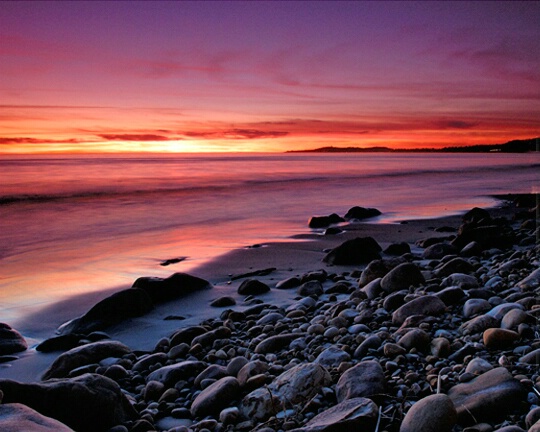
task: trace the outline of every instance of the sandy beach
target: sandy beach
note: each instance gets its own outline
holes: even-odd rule
[[[468,256],[464,251],[435,259],[426,257],[427,244],[448,244],[461,235],[463,215],[434,219],[404,221],[393,224],[376,224],[354,221],[337,225],[338,232],[331,234],[324,229],[310,230],[287,241],[247,245],[194,270],[190,274],[209,282],[213,288],[198,290],[174,300],[157,304],[149,312],[103,329],[105,341],[93,342],[82,335],[74,350],[100,343],[118,344],[131,352],[115,362],[116,354],[101,356],[95,366],[79,364],[80,372],[55,376],[73,379],[86,371],[112,376],[108,371],[115,364],[123,370],[121,377],[113,377],[124,389],[139,421],[124,412],[118,431],[161,430],[167,431],[194,430],[328,430],[309,426],[318,416],[341,401],[327,395],[321,399],[312,393],[305,403],[314,397],[318,402],[306,412],[286,409],[281,417],[267,413],[259,400],[251,400],[249,390],[257,391],[258,385],[241,383],[229,399],[238,401],[231,405],[218,403],[219,409],[198,408],[197,398],[222,380],[233,379],[230,373],[209,374],[206,384],[187,392],[192,380],[208,366],[222,370],[235,359],[242,357],[242,363],[261,362],[267,364],[258,381],[279,393],[276,382],[283,373],[302,365],[324,364],[326,368],[323,382],[312,383],[319,395],[336,391],[347,370],[376,362],[384,367],[385,392],[394,395],[384,402],[379,398],[366,399],[382,403],[378,416],[388,431],[397,431],[411,404],[400,402],[399,411],[395,404],[406,387],[415,394],[404,399],[421,400],[437,386],[430,371],[450,366],[444,386],[449,393],[454,385],[468,381],[460,378],[487,329],[482,328],[465,337],[462,328],[469,317],[454,322],[448,312],[476,297],[489,299],[492,307],[508,303],[488,289],[486,294],[469,292],[458,283],[448,282],[448,278],[472,278],[478,281],[466,289],[488,285],[492,278],[504,276],[504,293],[517,286],[539,267],[535,213],[502,200],[501,205],[488,211],[490,224],[506,221],[501,229],[512,226],[518,235],[510,252],[503,254],[494,247]],[[36,346],[52,336],[60,325],[85,313],[91,306],[111,296],[114,292],[109,291],[72,298],[32,314],[17,327],[36,336],[27,340],[30,349],[1,364],[0,378],[26,383],[38,382],[51,371],[68,348],[45,353],[35,351]],[[389,306],[382,301],[394,296],[372,287],[374,280],[361,282],[370,260],[352,265],[328,262],[329,252],[354,239],[372,237],[380,247],[380,262],[387,263],[388,269],[407,263],[421,270],[422,283],[396,289],[396,306]],[[522,318],[528,329],[507,330],[518,338],[509,343],[495,343],[497,354],[490,350],[490,369],[501,369],[501,359],[533,352],[537,347],[538,276],[534,276],[529,295],[505,295],[523,302],[516,306],[534,321]],[[402,321],[389,322],[390,316],[409,294],[413,300],[422,297],[436,298],[437,292],[457,291],[443,298],[447,314],[435,319],[441,312],[422,311],[428,316],[408,322],[408,326],[429,337],[429,341],[404,346]],[[159,396],[173,385],[154,371],[178,365],[183,362],[199,362],[185,384],[176,383],[173,399],[156,402],[148,395],[150,383],[161,382]],[[211,333],[225,328],[232,345],[223,342],[228,351],[220,350],[216,343],[181,343],[181,354],[173,340],[185,330],[205,328]],[[511,371],[526,386],[538,386],[538,376],[533,367]],[[443,276],[439,269],[458,255],[470,268],[459,268]],[[269,288],[266,292],[238,293],[249,279]],[[280,335],[291,339],[268,351],[259,347],[264,341]],[[142,375],[134,365],[157,356],[161,360]],[[452,406],[448,422],[453,426],[469,424]],[[525,416],[537,403],[535,398],[528,409],[521,403],[521,415],[513,414],[516,424],[524,426]],[[520,266],[502,273],[492,270],[501,265],[501,260],[507,264],[520,259]],[[409,249],[405,252],[393,255],[387,247],[401,244]],[[281,317],[270,326],[256,323],[273,314]],[[522,397],[526,390],[521,388],[497,398]],[[324,361],[314,361],[326,350],[340,351]],[[333,320],[322,319],[331,310],[349,310],[347,314],[330,314]],[[433,346],[434,340],[446,339],[444,350]],[[412,380],[395,380],[398,376],[408,377],[414,369],[416,378]],[[370,349],[361,347],[374,338],[380,340]],[[470,344],[476,348],[462,355],[459,350]],[[399,367],[401,361],[413,361],[404,370]],[[372,412],[361,421],[373,424]],[[227,299],[222,306],[211,305],[218,299]],[[307,300],[314,303],[308,308],[299,305]],[[297,280],[291,287],[285,287],[284,281]],[[254,316],[248,322],[236,316]],[[518,214],[529,211],[527,220]],[[529,349],[520,348],[519,338]],[[290,349],[300,354],[290,357]],[[379,300],[379,309],[372,309]]]

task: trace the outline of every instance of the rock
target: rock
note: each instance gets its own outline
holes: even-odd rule
[[[511,227],[502,225],[492,225],[476,226],[473,222],[472,224],[463,224],[458,231],[458,235],[451,243],[459,249],[461,249],[474,241],[480,245],[483,249],[497,248],[503,250],[512,246],[516,241],[516,236]]]
[[[422,330],[417,328],[415,328],[408,331],[399,339],[398,344],[404,348],[408,351],[415,347],[418,351],[424,351],[429,345],[431,341],[429,334]]]
[[[518,309],[523,310],[524,306],[519,303],[501,303],[490,310],[486,314],[495,318],[500,322],[505,315],[510,311],[514,309]]]
[[[441,286],[446,287],[455,286],[465,290],[473,288],[477,288],[479,285],[478,279],[474,276],[461,273],[454,273],[443,279]]]
[[[233,297],[229,296],[223,296],[213,300],[210,304],[210,306],[215,307],[225,307],[232,306],[236,305],[236,301]]]
[[[449,340],[443,337],[438,337],[431,340],[430,345],[430,351],[433,356],[440,358],[445,358],[451,353],[451,348]]]
[[[392,321],[400,326],[404,322],[407,317],[414,315],[419,315],[434,316],[442,314],[446,308],[444,302],[437,297],[430,295],[427,295],[418,297],[406,303],[395,311],[392,315]]]
[[[276,414],[275,408],[282,409],[279,407],[297,407],[297,409],[301,409],[305,403],[318,393],[321,388],[327,386],[331,383],[331,377],[327,370],[321,365],[314,363],[303,363],[290,369],[279,376],[269,385],[265,388],[261,388],[257,389],[245,396],[242,402],[242,413],[253,421],[263,421],[272,415]]]
[[[344,401],[320,413],[312,419],[304,426],[300,428],[294,429],[290,432],[328,432],[359,431],[364,430],[369,431],[373,430],[377,421],[379,408],[370,399],[364,398],[352,398]]]
[[[380,279],[386,275],[390,269],[388,267],[384,261],[377,259],[368,263],[365,269],[363,270],[359,280],[359,286],[362,287],[377,279]]]
[[[241,356],[237,356],[237,357],[232,358],[227,365],[226,369],[227,373],[231,376],[237,376],[239,372],[245,365],[249,363],[249,360],[245,357]]]
[[[466,301],[463,307],[463,314],[464,318],[470,318],[474,316],[490,310],[492,306],[487,300],[478,298],[474,298]]]
[[[0,355],[8,355],[13,354],[19,352],[25,351],[28,347],[27,343],[23,336],[17,331],[13,329],[8,325],[4,323],[0,323]]]
[[[3,403],[21,403],[37,411],[45,416],[53,418],[65,424],[78,432],[94,432],[100,430],[107,430],[112,427],[134,418],[136,413],[116,382],[103,376],[94,374],[85,374],[75,378],[67,379],[56,379],[41,383],[23,383],[7,380],[0,380],[0,389],[4,394]]]
[[[365,293],[367,299],[372,300],[380,296],[382,290],[381,289],[380,283],[382,279],[383,278],[377,278],[366,284],[361,290],[361,292]]]
[[[82,335],[76,334],[67,334],[65,335],[57,336],[47,339],[38,345],[36,348],[37,351],[46,353],[50,352],[59,351],[65,351],[73,348],[79,345]]]
[[[147,292],[154,303],[158,303],[168,301],[179,298],[191,293],[205,289],[209,289],[213,287],[208,281],[185,273],[175,273],[167,278],[149,277],[142,277],[137,279],[134,283],[132,287],[142,289]]]
[[[190,326],[192,327],[187,327],[179,330],[172,335],[170,339],[170,345],[171,347],[185,343],[189,345],[191,344],[194,338],[201,335],[207,333],[208,329],[202,326]]]
[[[499,326],[499,320],[487,314],[478,316],[464,323],[460,326],[460,330],[463,335],[469,335],[479,333],[481,333],[490,328],[495,328]]]
[[[52,364],[43,375],[42,379],[47,380],[53,378],[62,378],[67,377],[72,370],[83,366],[98,362],[109,357],[121,357],[127,354],[131,353],[131,349],[125,345],[117,341],[99,341],[74,348],[60,355]]]
[[[491,328],[484,331],[483,338],[484,345],[489,349],[506,349],[512,347],[516,341],[518,341],[520,337],[519,334],[511,330],[504,329],[498,328]]]
[[[532,320],[532,317],[528,315],[525,311],[515,308],[517,309],[512,309],[505,314],[502,319],[501,324],[501,328],[506,329],[512,329],[516,328],[521,324]]]
[[[54,419],[44,416],[38,412],[24,405],[17,403],[0,404],[0,430],[7,432],[26,432],[30,431],[35,432],[73,432],[73,430],[64,424]]]
[[[481,245],[477,242],[475,241],[471,241],[471,242],[464,246],[459,253],[460,256],[464,257],[468,257],[481,256],[483,249]]]
[[[286,333],[268,337],[260,342],[255,348],[255,353],[262,354],[273,353],[279,351],[284,348],[289,346],[290,343],[295,339],[306,335],[303,333]]]
[[[345,220],[335,213],[328,216],[314,216],[310,218],[308,222],[308,226],[315,229],[320,228],[324,228],[328,227],[333,224],[336,224],[344,221]]]
[[[448,243],[440,242],[427,247],[422,254],[422,258],[427,259],[441,259],[446,256],[451,255],[455,255],[458,251],[456,247]]]
[[[323,294],[323,288],[322,283],[316,280],[312,280],[305,283],[301,285],[298,289],[298,294],[305,297],[310,296],[317,296],[317,297]]]
[[[199,388],[201,387],[201,381],[208,379],[218,380],[227,376],[228,376],[227,370],[224,366],[216,364],[211,364],[205,369],[197,375],[194,381],[194,385]]]
[[[488,211],[484,209],[478,207],[474,207],[463,215],[462,219],[464,223],[471,222],[479,222],[483,220],[488,220],[492,219]]]
[[[370,350],[376,350],[382,345],[382,341],[380,337],[376,335],[372,335],[368,337],[358,346],[353,355],[353,357],[357,359],[361,359],[367,355],[368,355]]]
[[[146,381],[158,381],[164,384],[166,388],[173,387],[178,381],[187,379],[195,376],[201,372],[206,368],[206,364],[204,362],[192,360],[187,360],[182,362],[164,366],[152,372],[147,376]]]
[[[459,287],[455,286],[451,286],[440,291],[434,294],[434,295],[442,300],[447,306],[451,306],[460,303],[466,296],[465,292]]]
[[[341,375],[336,386],[336,395],[338,402],[359,397],[366,397],[372,399],[380,399],[385,390],[385,378],[383,369],[378,362],[369,360],[361,362],[350,368]]]
[[[321,352],[315,360],[315,362],[327,368],[337,368],[342,362],[346,362],[351,360],[351,356],[346,352],[339,348],[335,346],[330,346],[330,347]]]
[[[488,371],[494,369],[490,362],[480,357],[476,357],[471,360],[467,365],[465,372],[475,375],[480,375]]]
[[[411,286],[417,286],[423,284],[425,280],[419,268],[415,265],[411,263],[403,263],[394,268],[383,277],[381,281],[381,287],[385,292],[390,293],[404,289],[407,289]]]
[[[411,253],[411,250],[409,244],[405,242],[402,242],[398,243],[394,243],[389,245],[384,251],[384,253],[388,255],[401,256],[408,253]]]
[[[456,408],[458,416],[459,424],[474,423],[485,420],[490,422],[503,416],[521,402],[526,399],[527,393],[522,384],[513,378],[511,374],[504,367],[499,367],[486,372],[469,382],[456,385],[448,390],[448,395]]]
[[[238,288],[237,292],[241,295],[258,295],[266,293],[270,291],[270,287],[264,283],[256,279],[245,279]]]
[[[540,364],[540,348],[534,350],[523,356],[519,359],[519,362],[522,363],[536,365]]]
[[[217,417],[222,409],[227,408],[240,394],[240,386],[238,380],[233,377],[223,377],[203,390],[196,398],[191,405],[191,413],[193,417],[204,417],[208,415],[213,415]]]
[[[365,208],[358,206],[350,208],[344,217],[347,220],[356,219],[360,220],[374,217],[378,216],[382,214],[378,209],[372,208]]]
[[[451,432],[454,426],[457,422],[457,411],[451,399],[446,394],[435,394],[422,398],[411,407],[405,416],[399,430],[401,432]]]
[[[301,285],[301,279],[295,276],[280,281],[276,284],[275,288],[278,289],[288,289],[295,288]]]
[[[434,273],[439,277],[445,277],[449,276],[454,273],[464,273],[466,274],[474,271],[474,267],[466,260],[462,258],[458,257],[445,263],[440,267],[435,269]]]
[[[58,332],[60,335],[75,334],[87,334],[99,330],[103,330],[112,325],[118,324],[127,319],[140,316],[149,312],[153,307],[153,302],[150,296],[145,290],[137,288],[131,288],[115,293],[94,305],[91,309],[82,316],[66,323],[59,327]]]
[[[254,360],[256,361],[251,361],[245,365],[239,370],[237,374],[237,378],[241,386],[245,385],[249,379],[257,375],[264,374],[269,368],[268,364],[259,360]]]
[[[346,241],[328,253],[322,260],[328,264],[339,265],[355,265],[369,262],[376,259],[380,259],[380,253],[382,249],[378,243],[371,237],[360,237]]]
[[[519,288],[523,291],[527,291],[532,290],[539,287],[540,285],[540,268],[539,268],[535,270],[530,274],[516,284],[518,288]]]

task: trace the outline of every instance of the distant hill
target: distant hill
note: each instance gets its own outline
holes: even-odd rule
[[[392,149],[388,147],[370,147],[366,148],[358,147],[335,147],[331,146],[314,149],[306,150],[289,151],[286,153],[357,153],[390,152],[396,153],[409,152],[429,152],[472,153],[497,152],[508,153],[518,153],[535,152],[540,151],[540,138],[534,138],[525,140],[513,140],[503,144],[493,144],[466,146],[445,147],[441,149],[426,148],[408,149]]]

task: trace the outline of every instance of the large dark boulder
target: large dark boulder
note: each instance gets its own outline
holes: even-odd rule
[[[114,426],[134,418],[136,413],[116,382],[104,376],[93,374],[86,374],[70,379],[56,379],[41,383],[21,383],[10,380],[0,380],[0,389],[4,395],[3,403],[21,403],[37,411],[41,414],[59,421],[79,432],[87,432],[104,431]]]
[[[27,343],[23,336],[17,331],[13,329],[8,325],[4,323],[0,323],[0,355],[8,355],[23,351],[25,351],[28,347]]]
[[[256,279],[245,279],[240,285],[237,290],[238,294],[243,295],[258,295],[266,293],[270,291],[270,287],[266,284]]]
[[[141,316],[149,312],[153,307],[153,302],[149,295],[145,290],[138,288],[130,288],[115,293],[94,305],[87,313],[62,325],[58,331],[60,335],[77,334],[87,334],[99,330],[103,330],[112,325],[120,323],[126,319]]]
[[[350,208],[344,217],[347,220],[355,219],[360,220],[374,217],[378,216],[382,214],[378,209],[372,208],[366,208],[358,206]]]
[[[206,280],[184,273],[175,273],[167,278],[151,277],[142,277],[137,279],[132,286],[134,288],[139,288],[147,292],[153,302],[158,303],[173,300],[203,289],[212,288],[212,285]]]
[[[380,259],[381,246],[371,237],[357,237],[357,238],[346,241],[332,250],[323,258],[323,262],[336,265],[354,265],[371,262],[373,260]]]
[[[324,228],[328,227],[333,224],[336,224],[344,221],[345,220],[335,213],[328,216],[314,216],[309,219],[308,226],[311,228]]]

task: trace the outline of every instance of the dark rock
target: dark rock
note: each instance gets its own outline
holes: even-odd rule
[[[478,298],[473,298],[468,300],[464,303],[463,310],[463,316],[466,318],[470,318],[474,316],[490,310],[492,306],[486,299]]]
[[[52,364],[43,375],[43,380],[47,380],[53,378],[66,378],[72,370],[84,366],[98,362],[109,357],[121,357],[127,354],[131,353],[131,349],[125,345],[117,341],[99,341],[74,348],[60,355]]]
[[[94,305],[89,311],[82,316],[66,323],[61,326],[58,331],[60,335],[74,334],[87,334],[97,330],[102,330],[108,327],[119,323],[129,318],[137,317],[145,314],[153,308],[153,302],[147,292],[138,288],[130,288],[115,293]]]
[[[64,424],[52,418],[44,416],[38,412],[24,405],[17,403],[0,404],[0,430],[7,432],[73,432],[73,430]]]
[[[372,208],[365,208],[358,206],[350,208],[344,217],[347,220],[356,219],[360,220],[374,217],[378,216],[382,214],[378,209]]]
[[[446,394],[434,394],[421,399],[412,406],[407,413],[403,421],[399,430],[401,432],[451,432],[454,426],[457,422],[457,411],[451,399]]]
[[[301,283],[300,278],[296,277],[292,277],[288,278],[278,282],[275,287],[277,289],[289,289],[298,287]]]
[[[376,350],[382,345],[382,341],[380,337],[376,335],[371,335],[364,340],[357,348],[354,353],[353,357],[357,359],[361,359],[367,355],[368,355],[370,350]]]
[[[387,274],[390,269],[384,261],[377,259],[368,263],[365,269],[363,270],[359,280],[359,286],[362,287],[375,280],[383,277]]]
[[[385,292],[389,293],[409,288],[411,286],[417,286],[424,283],[425,280],[419,268],[415,264],[409,263],[403,263],[394,268],[381,279],[381,287]]]
[[[503,250],[508,248],[517,242],[517,238],[514,232],[510,226],[502,225],[494,225],[478,226],[478,224],[472,223],[461,225],[456,238],[451,243],[459,249],[463,248],[473,241],[479,244],[484,249],[496,248]]]
[[[408,331],[399,339],[398,344],[403,347],[407,350],[411,350],[413,347],[419,351],[423,351],[429,346],[431,339],[428,333],[418,328],[415,328]]]
[[[323,287],[322,285],[319,281],[313,280],[305,283],[301,285],[298,289],[298,294],[305,297],[308,296],[319,296],[323,294]]]
[[[446,277],[454,273],[462,273],[466,274],[474,271],[474,267],[467,261],[463,258],[457,257],[445,263],[441,266],[435,269],[434,273],[439,277]]]
[[[409,253],[411,253],[411,250],[409,244],[405,242],[402,242],[398,243],[394,243],[389,245],[384,251],[385,254],[390,255],[400,256]]]
[[[27,343],[23,336],[17,331],[13,329],[8,325],[4,323],[0,323],[0,355],[8,355],[13,354],[19,352],[25,351],[28,347]]]
[[[459,253],[460,256],[464,257],[468,257],[481,256],[483,251],[482,247],[479,243],[475,241],[471,241],[471,242],[464,246]]]
[[[47,339],[38,345],[36,348],[37,351],[46,353],[56,351],[65,351],[73,348],[79,345],[79,342],[82,336],[77,334],[68,334],[66,335],[58,336]]]
[[[373,430],[377,421],[379,408],[370,399],[364,398],[353,398],[344,401],[322,412],[309,421],[306,425],[300,428],[294,429],[290,432],[342,432],[366,430]]]
[[[210,304],[210,306],[215,307],[226,307],[236,305],[236,301],[233,297],[229,296],[223,296],[213,300]]]
[[[437,297],[430,295],[420,297],[416,298],[406,303],[395,311],[392,316],[393,323],[400,325],[404,322],[407,317],[415,315],[437,316],[443,313],[447,307],[444,302]]]
[[[0,380],[0,389],[4,394],[4,403],[21,403],[37,411],[45,416],[53,418],[80,432],[94,432],[100,430],[106,430],[133,418],[136,413],[116,382],[106,377],[93,374],[86,374],[75,378],[67,379],[56,379],[41,383],[20,383],[9,380]]]
[[[540,364],[540,349],[536,349],[523,356],[519,359],[519,362],[522,363],[536,365]]]
[[[195,399],[191,406],[191,413],[193,417],[203,417],[210,415],[218,416],[221,410],[231,405],[232,402],[240,396],[240,386],[238,380],[233,377],[223,377],[203,390]]]
[[[385,378],[383,369],[377,361],[363,361],[350,368],[342,374],[336,386],[336,394],[338,402],[359,397],[365,397],[376,400],[381,398],[385,390]]]
[[[228,376],[227,369],[223,366],[216,364],[210,365],[195,377],[194,384],[196,387],[200,387],[203,380],[209,379],[218,380],[227,376]]]
[[[480,315],[462,324],[460,327],[461,332],[465,335],[469,335],[483,332],[489,328],[499,327],[499,320],[491,316],[487,315]]]
[[[318,228],[325,228],[333,224],[336,224],[344,221],[345,220],[335,213],[328,216],[314,216],[309,219],[308,226],[315,229]]]
[[[187,379],[195,376],[201,372],[206,368],[206,363],[199,361],[188,360],[182,362],[164,366],[154,371],[147,376],[146,381],[158,381],[164,384],[168,388],[174,386],[178,381]]]
[[[440,259],[444,257],[449,255],[453,255],[457,254],[458,250],[455,246],[445,242],[441,242],[432,245],[428,247],[423,251],[422,256],[425,259]]]
[[[261,341],[255,348],[255,353],[261,354],[274,353],[286,347],[295,339],[305,336],[305,333],[285,333],[287,334],[282,334],[271,336]]]
[[[338,227],[329,227],[324,231],[324,235],[327,236],[331,235],[335,235],[339,234],[343,232],[343,230]]]
[[[468,222],[479,222],[483,220],[488,220],[492,219],[488,211],[484,209],[476,207],[474,207],[474,208],[465,213],[462,217],[463,222],[467,223]]]
[[[511,330],[504,329],[498,328],[490,328],[484,331],[483,338],[484,345],[489,349],[506,349],[512,347],[516,341],[518,341],[520,337],[519,334]]]
[[[396,291],[387,295],[384,299],[383,304],[383,308],[389,312],[391,312],[403,305],[405,302],[405,298],[408,294],[408,290],[399,290],[401,291]]]
[[[465,292],[461,288],[456,286],[452,286],[444,289],[434,294],[435,296],[439,298],[448,306],[454,305],[461,302],[466,296]]]
[[[167,278],[149,277],[142,277],[137,279],[132,286],[134,288],[139,288],[147,292],[154,303],[158,303],[173,300],[194,292],[204,289],[212,288],[212,286],[208,281],[185,273],[175,273]]]
[[[192,327],[187,327],[179,330],[172,335],[170,339],[170,346],[172,347],[184,343],[191,344],[194,338],[203,334],[209,330],[204,327],[200,326],[190,326]]]
[[[336,368],[343,362],[350,361],[351,357],[348,353],[339,348],[335,346],[330,346],[318,355],[314,362],[322,365],[327,368]]]
[[[380,253],[382,249],[378,243],[371,237],[359,237],[354,239],[346,241],[331,251],[324,257],[323,261],[329,264],[340,265],[352,265],[366,263],[376,259],[380,259]]]
[[[448,395],[456,408],[458,416],[458,420],[460,424],[475,423],[479,421],[492,421],[500,418],[515,407],[522,401],[526,399],[527,392],[521,383],[512,377],[512,376],[505,368],[499,367],[482,374],[469,382],[456,385],[449,390]]]
[[[237,292],[241,295],[258,295],[266,293],[270,291],[270,287],[264,283],[256,279],[245,279],[238,288]]]

